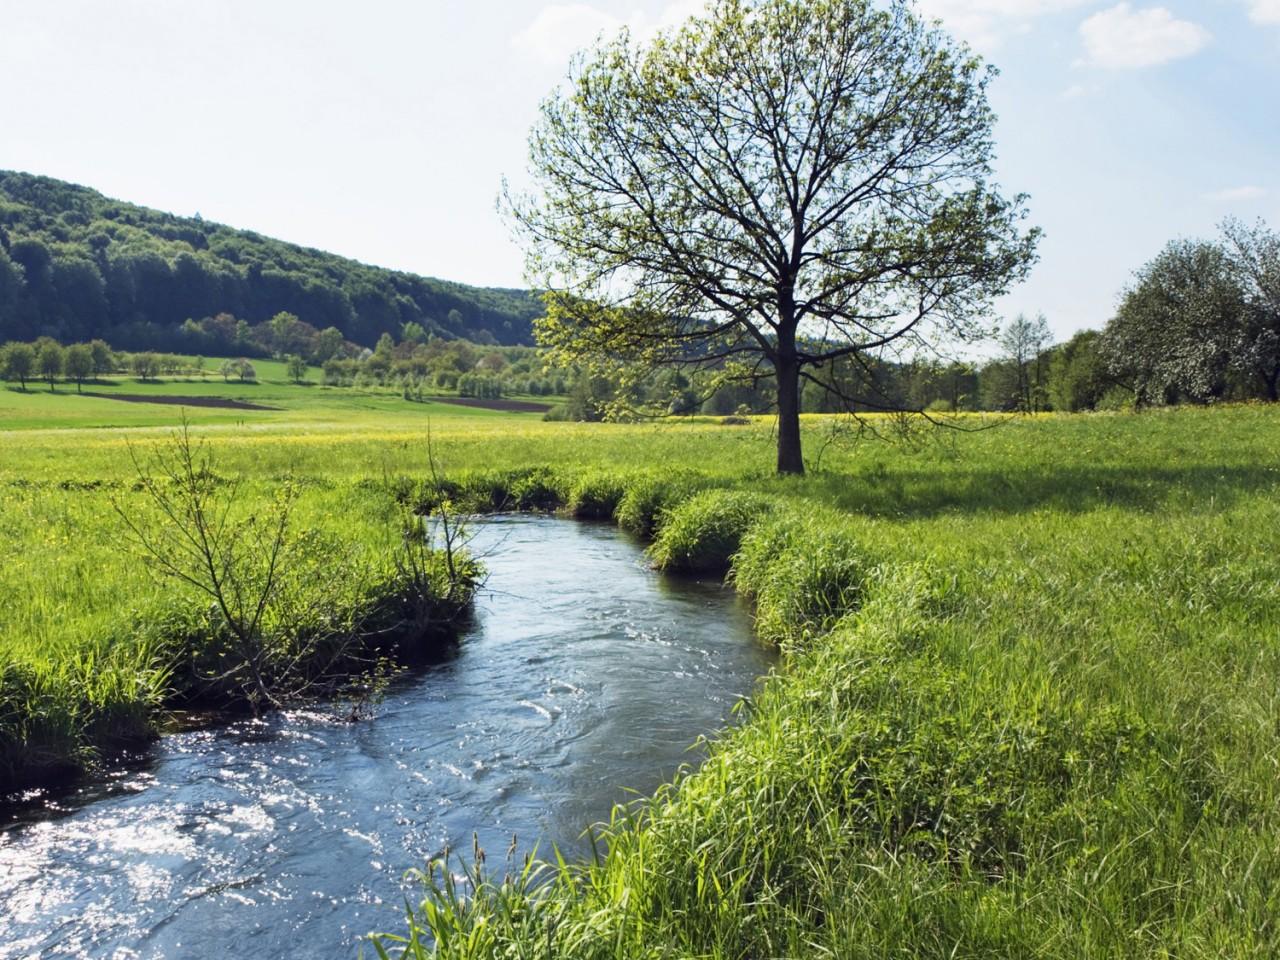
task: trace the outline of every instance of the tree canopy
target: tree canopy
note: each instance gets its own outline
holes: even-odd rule
[[[1261,380],[1267,398],[1272,401],[1280,400],[1280,233],[1270,229],[1260,220],[1250,227],[1239,220],[1229,219],[1223,223],[1224,245],[1230,258],[1235,278],[1241,289],[1244,311],[1240,318],[1236,345],[1240,355],[1238,366],[1255,373]]]
[[[801,378],[832,387],[816,370],[843,358],[868,359],[886,350],[985,335],[987,303],[1023,276],[1033,259],[1038,232],[1019,228],[1025,214],[1023,197],[1004,198],[991,180],[993,116],[985,92],[993,72],[967,49],[915,17],[908,3],[861,0],[717,0],[705,15],[640,46],[625,33],[574,60],[567,85],[548,97],[530,139],[532,192],[508,197],[510,211],[525,242],[531,281],[548,290],[548,314],[537,326],[542,341],[567,353],[650,363],[740,363],[749,375],[764,370],[775,376],[779,421],[778,470],[803,472],[798,415]]]
[[[184,349],[193,347],[179,335],[183,321],[225,314],[259,324],[284,311],[317,329],[336,328],[344,339],[371,347],[384,332],[398,335],[406,323],[437,335],[506,344],[531,343],[531,320],[542,311],[537,298],[526,291],[476,288],[380,268],[196,218],[185,218],[110,199],[85,187],[23,173],[0,171],[0,338],[31,339],[44,334],[68,342],[102,336],[116,346],[131,349]]]
[[[1240,370],[1247,357],[1242,345],[1245,297],[1228,252],[1221,244],[1200,240],[1174,240],[1136,273],[1103,335],[1103,349],[1111,372],[1129,383],[1140,403],[1162,403],[1183,400],[1206,401],[1225,396],[1232,374]]]

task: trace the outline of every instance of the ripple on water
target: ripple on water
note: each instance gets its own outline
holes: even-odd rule
[[[0,831],[0,960],[30,956],[150,958],[232,955],[287,956],[296,944],[322,945],[323,954],[343,955],[368,930],[395,928],[408,886],[403,874],[446,848],[470,852],[473,830],[493,861],[518,833],[524,850],[540,839],[585,854],[584,828],[636,791],[647,791],[697,755],[687,751],[696,738],[726,723],[731,705],[769,665],[769,655],[751,639],[748,616],[721,587],[667,582],[645,566],[639,547],[607,527],[541,518],[508,518],[477,525],[477,548],[487,555],[490,587],[478,601],[476,624],[453,659],[392,688],[372,723],[336,724],[325,710],[303,710],[165,737],[146,762],[122,769],[68,799],[45,798],[42,808]]]

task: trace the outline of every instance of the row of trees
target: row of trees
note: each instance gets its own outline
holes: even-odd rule
[[[1085,330],[1062,344],[1049,346],[1049,330],[1043,318],[1018,317],[1001,335],[1004,357],[982,368],[984,407],[991,409],[1079,411],[1124,405],[1203,403],[1224,400],[1280,400],[1280,235],[1260,220],[1251,225],[1230,218],[1221,225],[1218,239],[1175,239],[1137,272],[1122,294],[1115,315],[1101,331]]]
[[[984,362],[921,360],[894,362],[865,356],[838,358],[803,383],[798,403],[804,413],[906,409],[972,411],[1076,411],[1150,404],[1257,398],[1276,400],[1280,381],[1280,236],[1261,223],[1250,226],[1227,220],[1219,240],[1176,240],[1134,275],[1114,317],[1102,331],[1084,330],[1063,343],[1054,345],[1044,316],[1017,316],[999,333],[1000,355]],[[486,398],[515,395],[568,396],[561,415],[574,419],[598,419],[625,410],[687,414],[766,413],[776,409],[778,387],[772,374],[746,375],[726,364],[689,370],[668,369],[623,382],[571,365],[553,365],[547,352],[525,347],[496,348],[436,337],[419,324],[404,324],[399,341],[384,334],[372,350],[350,343],[334,328],[319,330],[284,311],[264,323],[251,325],[224,314],[183,325],[217,351],[281,357],[295,382],[307,378],[308,363],[322,365],[324,383],[335,386],[393,386],[414,397],[439,391]],[[143,378],[204,372],[204,360],[157,352],[118,353],[101,340],[64,347],[46,336],[33,343],[10,343],[0,350],[0,375],[25,387],[31,379],[84,381],[91,376],[124,372]],[[254,380],[257,372],[244,357],[222,361],[216,369],[226,380]]]
[[[66,348],[50,338],[44,338],[36,343],[10,342],[0,347],[0,378],[18,382],[24,391],[28,381],[35,379],[46,380],[52,390],[57,380],[63,377],[76,382],[79,390],[85,380],[112,370],[113,361],[110,349],[100,340],[87,344],[74,344]]]
[[[935,375],[963,385],[951,396],[928,383],[906,390],[909,407],[951,403],[957,409],[1078,411],[1129,406],[1260,399],[1272,402],[1280,401],[1280,235],[1261,220],[1251,225],[1229,218],[1221,226],[1218,239],[1175,239],[1137,272],[1122,294],[1115,316],[1100,330],[1083,330],[1064,343],[1053,345],[1045,318],[1017,316],[1000,334],[1002,356],[979,367],[933,367]],[[919,376],[907,368],[908,380]]]
[[[142,380],[152,380],[162,376],[203,375],[208,367],[204,357],[190,357],[152,351],[131,352],[113,350],[103,339],[63,346],[51,337],[42,337],[33,342],[12,341],[0,346],[0,379],[18,383],[20,389],[25,390],[28,382],[35,379],[47,381],[52,390],[59,379],[76,383],[79,391],[87,381],[109,375],[131,374]],[[247,359],[223,361],[220,371],[224,377],[235,376],[242,380],[253,380],[255,375],[252,365]]]
[[[335,386],[403,386],[416,393],[426,390],[457,393],[462,396],[493,398],[511,394],[544,396],[566,392],[569,372],[551,366],[545,352],[529,347],[486,347],[463,340],[447,340],[424,335],[423,331],[406,328],[403,339],[397,342],[387,335],[381,338],[373,351],[366,350],[356,356],[334,357],[322,363],[323,383]]]
[[[934,412],[955,411],[1035,412],[1122,408],[1133,404],[1132,392],[1105,370],[1097,353],[1098,332],[1085,331],[1063,344],[1049,346],[1048,326],[1043,317],[1016,317],[1001,334],[1002,355],[982,362],[923,359],[901,362],[872,358],[845,358],[832,363],[801,384],[799,407],[803,413],[864,413],[911,410]],[[616,378],[583,374],[570,377],[564,415],[570,419],[595,419],[660,411],[680,415],[770,414],[776,412],[776,380],[767,371],[757,376],[725,369],[664,370],[628,385],[625,395]]]
[[[1175,240],[1139,270],[1122,294],[1116,314],[1101,330],[1085,330],[1055,345],[1045,316],[1018,315],[998,333],[999,355],[983,362],[923,360],[892,362],[868,355],[840,358],[814,373],[801,385],[799,407],[804,412],[870,412],[878,410],[1069,412],[1223,400],[1280,400],[1280,235],[1261,221],[1251,225],[1227,219],[1216,240]],[[595,420],[619,410],[662,407],[673,413],[774,412],[777,408],[776,381],[770,371],[733,378],[724,369],[662,373],[632,385],[629,395],[619,396],[618,382],[605,376],[574,379],[566,415]]]
[[[320,330],[289,311],[280,311],[267,320],[254,325],[226,311],[197,320],[188,318],[170,337],[182,352],[205,355],[244,355],[281,358],[289,356],[300,356],[310,364],[319,365],[332,358],[358,356],[364,348],[346,339],[340,329],[331,326]]]

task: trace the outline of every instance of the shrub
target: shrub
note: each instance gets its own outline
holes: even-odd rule
[[[753,600],[756,606],[756,630],[761,639],[780,644],[801,643],[830,629],[843,616],[860,605],[870,563],[847,524],[832,516],[787,514],[756,525],[747,533],[733,562],[731,576],[739,591]]]
[[[456,481],[441,479],[434,487],[447,491],[454,508],[465,512],[486,513],[513,511],[551,511],[566,500],[563,485],[551,471],[543,467],[510,470],[492,470],[459,474]],[[427,509],[433,509],[440,498],[431,498],[429,489],[421,501]]]
[[[568,511],[577,519],[612,519],[625,490],[625,482],[619,474],[599,471],[583,475],[572,485],[567,504]]]
[[[563,482],[556,477],[551,470],[544,466],[516,472],[512,477],[510,485],[510,496],[515,510],[524,511],[551,511],[560,506],[566,499]]]
[[[681,473],[673,476],[637,475],[629,481],[615,511],[615,517],[620,527],[638,536],[648,539],[652,538],[664,514],[672,505],[685,498],[696,488],[697,481],[693,474]]]
[[[738,550],[743,536],[751,525],[767,514],[770,508],[768,500],[758,494],[718,490],[710,490],[696,495],[674,507],[666,515],[650,551],[650,556],[657,567],[667,571],[691,573],[724,573],[728,568],[732,557]]]

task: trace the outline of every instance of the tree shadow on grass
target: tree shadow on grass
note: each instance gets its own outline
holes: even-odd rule
[[[806,492],[849,512],[900,518],[925,518],[946,513],[986,513],[1011,514],[1046,509],[1075,514],[1110,507],[1144,512],[1157,510],[1173,501],[1183,506],[1199,502],[1218,508],[1229,507],[1242,498],[1269,491],[1280,493],[1280,458],[1273,464],[1207,464],[1184,466],[1128,466],[1084,464],[1054,468],[968,469],[949,466],[934,473],[916,470],[861,471],[840,475],[823,475],[809,478]]]

